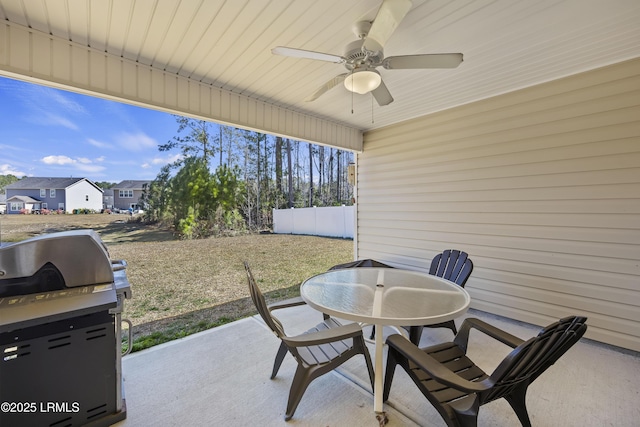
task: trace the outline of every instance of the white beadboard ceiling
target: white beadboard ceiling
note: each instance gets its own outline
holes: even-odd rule
[[[346,44],[356,39],[351,28],[355,22],[374,18],[382,0],[0,0],[0,18],[45,33],[281,107],[337,122],[366,131],[437,111],[640,56],[640,0],[413,0],[413,7],[385,46],[385,56],[431,53],[462,52],[465,60],[457,69],[431,70],[378,70],[396,101],[380,108],[369,95],[353,95],[340,85],[313,102],[304,102],[306,97],[331,78],[346,71],[343,65],[271,55],[271,48],[280,45],[341,55]]]

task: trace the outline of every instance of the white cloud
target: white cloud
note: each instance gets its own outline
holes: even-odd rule
[[[169,155],[165,157],[157,157],[153,159],[152,159],[151,163],[155,165],[163,165],[175,162],[176,161],[180,160],[184,157],[180,154],[175,154],[173,155]]]
[[[97,162],[102,162],[106,159],[105,158],[104,156],[101,156],[97,158],[94,160]]]
[[[72,95],[69,95],[63,91],[35,84],[27,84],[20,86],[19,90],[22,95],[25,102],[42,111],[63,111],[67,113],[86,115],[88,114],[87,110],[79,103],[72,99]]]
[[[51,155],[53,156],[47,156],[41,159],[42,162],[46,164],[52,165],[53,164],[61,165],[72,164],[76,163],[76,160],[72,159],[69,157],[60,155],[56,156]]]
[[[84,107],[65,95],[60,91],[45,87],[37,86],[42,89],[43,94],[55,103],[69,112],[85,114],[87,113]]]
[[[104,166],[92,164],[86,164],[80,163],[74,165],[77,169],[84,172],[95,173],[103,171],[106,169]]]
[[[7,92],[20,101],[25,108],[23,112],[21,108],[16,108],[16,114],[20,114],[20,119],[41,126],[60,126],[74,130],[80,130],[76,120],[84,119],[89,113],[85,107],[75,100],[79,95],[72,94],[59,90],[35,84],[23,82],[14,82],[7,84],[3,79],[2,91]]]
[[[47,112],[44,117],[37,120],[42,124],[54,125],[59,126],[65,127],[72,130],[77,130],[80,128],[70,120],[66,118],[53,113]]]
[[[126,133],[120,134],[117,138],[118,143],[124,148],[130,151],[141,151],[147,149],[153,148],[155,149],[158,145],[157,141],[142,132],[136,133]]]
[[[85,172],[93,173],[100,172],[106,169],[104,166],[94,164],[94,162],[88,158],[80,157],[74,159],[67,156],[61,155],[50,155],[52,156],[47,156],[41,159],[42,162],[49,165],[54,165],[71,166],[80,171]]]
[[[107,143],[102,142],[88,137],[87,142],[90,144],[96,147],[106,149],[110,149],[114,148],[113,146]]]
[[[9,164],[0,164],[0,175],[13,175],[19,177],[21,177],[27,175],[26,173],[19,171]]]

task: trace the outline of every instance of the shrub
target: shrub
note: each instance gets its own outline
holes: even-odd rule
[[[190,239],[194,238],[194,227],[196,223],[193,207],[189,207],[188,211],[188,215],[184,218],[179,220],[176,228],[181,238],[186,239]]]
[[[77,208],[79,209],[75,209],[71,212],[74,214],[93,214],[98,213],[97,211],[92,209],[86,208]]]

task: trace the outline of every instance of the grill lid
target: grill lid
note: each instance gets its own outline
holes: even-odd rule
[[[36,325],[105,310],[115,309],[118,304],[118,294],[130,298],[130,287],[124,270],[126,266],[125,261],[117,261],[112,265],[108,252],[98,234],[91,230],[76,230],[67,232],[53,233],[0,247],[0,334]],[[114,282],[114,269],[118,277],[117,283]]]
[[[65,232],[51,233],[0,247],[0,297],[12,296],[59,290],[81,286],[110,283],[114,280],[112,267],[108,252],[98,234],[92,230],[74,230]]]

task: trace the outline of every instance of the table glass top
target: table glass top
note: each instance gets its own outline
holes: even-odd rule
[[[380,324],[409,326],[437,323],[455,318],[467,311],[470,300],[466,291],[454,283],[422,272],[388,268],[352,268],[326,272],[308,279],[301,285],[301,295],[309,304],[317,309],[332,315],[357,321],[373,321]]]

